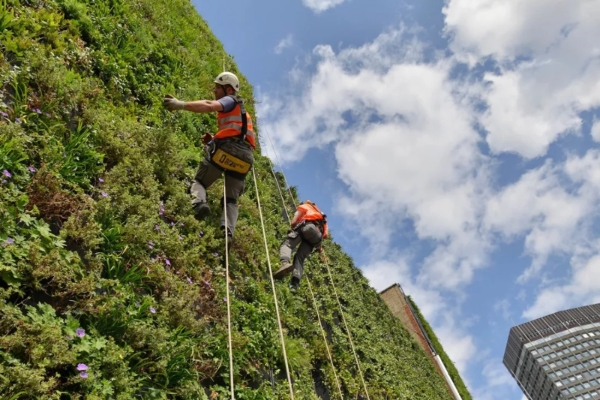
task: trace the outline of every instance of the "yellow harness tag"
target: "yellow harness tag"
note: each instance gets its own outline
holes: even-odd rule
[[[220,149],[217,149],[212,158],[212,160],[214,163],[227,170],[233,171],[242,174],[246,174],[250,170],[251,164],[244,161]]]

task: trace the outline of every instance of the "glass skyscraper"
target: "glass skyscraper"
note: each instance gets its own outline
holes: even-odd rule
[[[573,400],[600,399],[600,303],[558,312],[511,328],[503,360],[504,364],[529,399],[536,400]]]

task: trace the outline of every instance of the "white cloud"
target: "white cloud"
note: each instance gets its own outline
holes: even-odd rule
[[[303,69],[302,79],[296,79],[292,95],[270,95],[268,107],[260,108],[261,122],[269,128],[284,163],[300,160],[313,148],[328,145],[335,149],[338,176],[346,187],[346,195],[338,198],[337,208],[370,242],[372,262],[362,267],[373,286],[380,290],[398,281],[413,296],[463,373],[469,363],[481,362],[472,336],[466,335],[460,308],[467,287],[477,270],[489,265],[491,251],[507,242],[523,241],[525,252],[533,261],[518,280],[523,284],[537,278],[542,282],[537,298],[523,315],[529,318],[592,299],[600,288],[600,246],[595,240],[592,225],[598,215],[595,210],[600,198],[600,150],[591,150],[583,156],[570,155],[564,163],[548,160],[533,168],[521,168],[512,183],[497,188],[495,181],[500,152],[513,152],[524,158],[544,157],[550,145],[566,135],[580,134],[581,112],[600,105],[600,46],[592,39],[600,36],[600,2],[572,0],[488,0],[484,1],[448,0],[444,12],[453,56],[425,61],[425,47],[405,26],[389,31],[363,46],[336,51],[326,44],[314,48],[311,68]],[[394,234],[409,232],[413,241],[433,249],[419,259],[405,255],[396,263]],[[554,255],[571,258],[570,270],[556,271],[562,280],[555,279],[543,269]],[[464,60],[479,68],[486,61],[495,68],[482,75],[475,68],[463,79],[456,79],[455,67]],[[505,385],[511,380],[497,368],[489,366],[482,371],[490,387]],[[600,125],[596,121],[590,134],[600,142]],[[497,309],[508,317],[508,304],[497,303]],[[488,156],[481,150],[484,139],[492,154]],[[574,293],[578,284],[584,284],[585,294]],[[502,398],[484,389],[485,398]],[[484,136],[472,127],[478,123]]]
[[[292,34],[288,34],[287,36],[280,40],[278,44],[275,46],[274,51],[275,54],[281,54],[285,49],[290,47],[293,43],[293,38]]]
[[[600,254],[597,254],[582,264],[573,266],[573,273],[569,283],[561,286],[553,286],[542,290],[538,295],[533,305],[526,309],[523,313],[523,317],[530,319],[534,319],[558,311],[566,309],[600,302]]]
[[[543,166],[525,173],[517,182],[509,185],[489,200],[484,219],[484,225],[487,230],[499,232],[509,240],[524,236],[526,252],[533,258],[533,264],[519,278],[523,282],[535,276],[545,264],[549,256],[557,252],[569,253],[582,241],[588,231],[583,226],[594,207],[594,198],[581,190],[571,193],[561,184],[561,173],[565,165],[556,167],[547,161]],[[575,171],[576,167],[573,163],[571,168]]]
[[[491,0],[476,2],[465,0],[450,0],[444,9],[447,32],[451,38],[451,46],[457,59],[469,61],[472,65],[491,59],[497,63],[497,72],[485,74],[486,88],[481,91],[482,99],[488,107],[481,119],[482,126],[488,131],[487,140],[491,150],[496,153],[513,152],[527,158],[539,157],[545,154],[549,145],[562,135],[579,133],[581,124],[580,112],[600,105],[600,47],[594,39],[600,35],[600,3],[596,1],[578,0]]]
[[[600,120],[596,119],[594,119],[593,125],[591,129],[591,135],[595,142],[600,142]]]
[[[303,4],[312,10],[316,13],[320,13],[330,8],[332,8],[344,2],[346,0],[302,0]]]
[[[297,111],[283,119],[270,120],[270,132],[277,132],[276,145],[289,160],[300,158],[312,147],[334,142],[339,176],[348,187],[349,195],[340,199],[339,206],[351,215],[359,215],[372,221],[366,232],[377,249],[385,249],[389,243],[389,235],[405,218],[413,221],[418,238],[438,240],[441,246],[425,262],[420,280],[454,289],[470,281],[474,270],[484,265],[486,244],[478,231],[479,216],[483,211],[481,199],[486,197],[487,161],[478,148],[480,137],[472,126],[472,110],[468,95],[463,92],[459,82],[452,82],[449,77],[453,64],[445,61],[426,63],[422,61],[422,47],[404,27],[381,35],[373,42],[360,47],[342,50],[337,55],[330,46],[319,46],[313,51],[317,58],[316,72],[304,87],[301,97],[280,102]],[[264,117],[269,120],[269,114],[280,114],[272,101]]]
[[[405,293],[417,301],[419,308],[429,321],[436,318],[448,305],[443,299],[439,292],[427,289],[416,284],[410,270],[408,257],[396,256],[393,261],[385,260],[378,260],[371,263],[360,268],[370,283],[377,291],[381,291],[397,283],[401,285]]]
[[[440,292],[429,289],[417,283],[411,275],[408,257],[394,257],[394,261],[376,261],[361,268],[373,287],[380,291],[396,283],[400,283],[404,292],[413,299],[428,322],[432,326],[444,349],[461,373],[465,373],[468,364],[478,352],[473,337],[468,332],[468,321],[455,315],[451,302],[445,300]],[[456,321],[462,321],[461,325],[457,325]]]

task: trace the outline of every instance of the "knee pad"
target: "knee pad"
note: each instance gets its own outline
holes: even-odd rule
[[[232,197],[227,197],[226,199],[226,203],[229,204],[237,204],[237,199],[231,198]],[[220,204],[222,208],[223,206],[223,197],[221,197]]]

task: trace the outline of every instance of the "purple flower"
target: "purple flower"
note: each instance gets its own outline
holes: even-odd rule
[[[12,176],[11,174],[8,170],[4,170],[3,173],[3,175],[9,178],[13,177]]]
[[[3,179],[2,182],[3,183],[7,183],[7,181]]]
[[[151,262],[155,262],[156,260],[156,258],[151,258]]]
[[[209,282],[205,280],[204,283],[207,287],[210,287],[211,286],[210,282]]]
[[[158,230],[156,231],[160,230],[160,228],[158,224],[155,225],[155,230]]]
[[[151,313],[155,314],[156,312],[155,308],[154,307],[150,307],[149,310]]]
[[[175,223],[173,222],[171,222],[171,226],[175,226]]]
[[[216,258],[217,256],[218,258],[219,254],[218,252],[214,252],[213,254]]]
[[[154,243],[151,241],[148,242],[148,247],[151,249],[153,249]]]
[[[202,238],[204,236],[204,232],[202,231],[201,230],[198,234],[198,236]]]
[[[36,171],[36,170],[33,166],[29,166],[28,169],[30,172],[35,173]]]
[[[186,277],[186,279],[189,284],[193,284],[193,282],[191,278],[190,277]]]
[[[80,377],[85,379],[88,378],[88,374],[85,372],[81,372],[79,375]]]
[[[171,266],[170,260],[166,259],[165,260],[165,264],[169,266]]]
[[[104,180],[102,178],[98,178],[98,180],[100,183],[104,183]]]
[[[109,195],[105,192],[101,192],[102,197],[106,197]]]
[[[8,114],[4,112],[0,111],[0,115],[2,115],[4,117],[8,117]]]
[[[19,118],[15,118],[15,122],[19,124],[21,123],[21,119]]]
[[[81,328],[78,328],[76,331],[76,335],[81,338],[83,338],[85,335],[85,330]]]
[[[77,370],[80,371],[84,371],[88,370],[88,366],[87,365],[83,363],[79,363],[77,366]]]
[[[42,114],[42,111],[38,108],[37,107],[34,111],[38,114]]]
[[[227,302],[227,298],[225,296],[223,299],[224,302]]]
[[[179,236],[179,240],[183,240],[183,238],[180,234]]]
[[[14,244],[14,239],[9,237],[10,238],[7,238],[3,244],[3,246],[10,245],[10,244]]]

